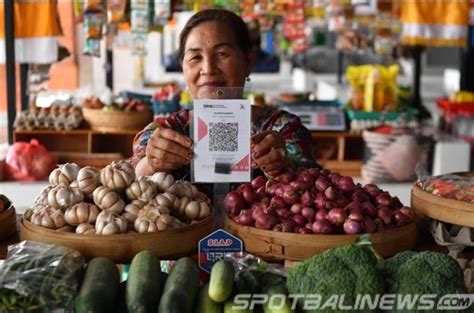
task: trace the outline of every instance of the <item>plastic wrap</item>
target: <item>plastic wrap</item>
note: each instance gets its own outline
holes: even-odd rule
[[[80,285],[80,277],[85,263],[83,257],[77,251],[65,248],[28,241],[24,241],[9,247],[7,258],[1,265],[0,270],[0,312],[73,312],[73,304]]]
[[[474,173],[468,174],[468,173],[461,175],[455,174],[451,174],[436,176],[430,176],[423,170],[417,167],[416,172],[418,177],[417,184],[419,187],[425,191],[441,197],[451,199],[474,203]]]
[[[286,273],[283,267],[276,264],[269,264],[254,255],[246,253],[227,253],[224,258],[226,260],[232,262],[235,270],[234,291],[235,294],[244,293],[252,294],[257,293],[265,293],[270,287],[281,286],[286,289]]]

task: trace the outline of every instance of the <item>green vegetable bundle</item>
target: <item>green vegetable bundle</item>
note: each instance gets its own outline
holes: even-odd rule
[[[0,312],[33,312],[50,312],[55,309],[71,310],[73,302],[78,290],[80,277],[84,264],[84,259],[77,251],[34,242],[24,241],[12,247],[7,258],[0,269],[0,295],[3,299],[0,303]]]

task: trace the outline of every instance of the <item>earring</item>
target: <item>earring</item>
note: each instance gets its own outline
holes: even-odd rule
[[[250,82],[251,80],[251,79],[248,75],[245,79],[246,82]]]

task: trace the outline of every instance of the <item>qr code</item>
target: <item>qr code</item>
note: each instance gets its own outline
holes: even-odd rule
[[[211,122],[209,125],[209,151],[225,152],[228,151],[238,151],[238,123],[215,123]]]

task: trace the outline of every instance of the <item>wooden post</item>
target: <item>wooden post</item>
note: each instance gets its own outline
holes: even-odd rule
[[[15,60],[15,47],[14,24],[14,0],[4,0],[4,14],[5,36],[5,54],[6,74],[7,96],[8,141],[9,144],[13,144],[13,126],[16,115],[16,83]]]

